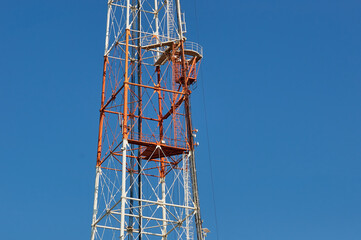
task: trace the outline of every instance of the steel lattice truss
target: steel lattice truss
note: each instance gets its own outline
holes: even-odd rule
[[[184,41],[185,23],[180,11],[180,5],[178,0],[175,8],[173,0],[161,1],[123,0],[108,2],[107,24],[99,131],[93,220],[91,239],[193,239],[195,229],[198,240],[202,239],[200,214],[194,158],[193,130],[191,125],[190,102],[190,88],[196,79],[199,64],[203,54],[201,47],[197,44]]]

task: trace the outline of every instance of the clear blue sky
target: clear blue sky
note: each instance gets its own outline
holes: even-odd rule
[[[210,150],[213,168],[219,239],[270,240],[361,240],[361,5],[360,1],[306,0],[300,1],[278,0],[187,1],[182,0],[187,19],[188,39],[199,42],[204,46],[205,56],[202,66],[202,75],[192,98],[193,122],[198,130],[197,139],[200,143],[197,154],[201,204],[204,225],[211,230],[208,240],[217,240],[211,189],[202,86],[204,90],[210,141]],[[106,1],[27,1],[14,1],[3,1],[0,10],[0,68],[1,84],[0,93],[1,107],[0,138],[1,162],[0,187],[0,238],[5,240],[30,239],[44,240],[89,239],[93,196],[103,51],[105,34]]]

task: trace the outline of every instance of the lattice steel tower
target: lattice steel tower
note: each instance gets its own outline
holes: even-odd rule
[[[186,28],[184,14],[181,13],[180,0],[149,0],[109,0],[108,5],[100,115],[93,216],[92,223],[91,239],[130,239],[196,239],[204,239],[199,203],[194,153],[194,137],[195,131],[192,127],[190,104],[191,87],[196,80],[199,64],[203,54],[202,49],[198,44],[186,41],[184,34]]]

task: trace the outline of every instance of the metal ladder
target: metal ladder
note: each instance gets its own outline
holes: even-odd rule
[[[167,0],[167,29],[168,39],[173,38],[174,36],[174,17],[173,0]]]

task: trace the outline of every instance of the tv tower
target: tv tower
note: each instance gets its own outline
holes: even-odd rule
[[[190,97],[192,86],[196,81],[199,65],[203,55],[201,45],[187,41],[184,35],[186,31],[185,17],[181,10],[180,0],[108,0],[106,33],[101,98],[93,215],[92,220],[91,240],[100,239],[140,240],[155,239],[172,239],[203,240],[207,231],[202,229],[194,151],[195,146],[194,137],[197,130],[192,128]]]

